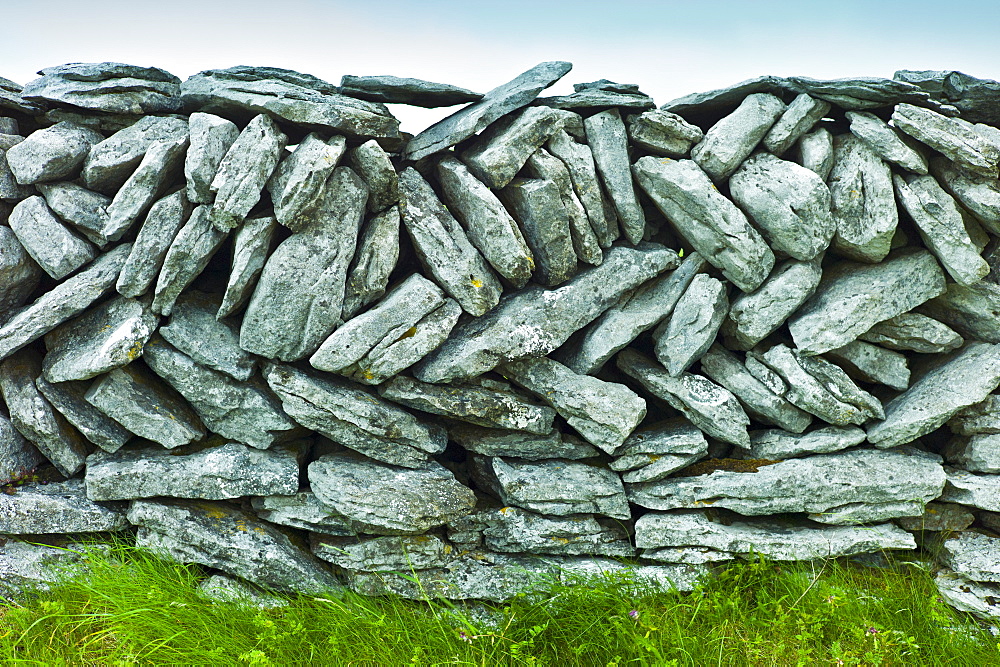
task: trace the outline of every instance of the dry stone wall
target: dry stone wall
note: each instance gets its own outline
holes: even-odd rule
[[[928,546],[946,567],[939,584],[955,605],[989,616],[1000,592],[1000,363],[1000,84],[952,72],[898,72],[894,79],[819,80],[768,76],[657,106],[634,85],[597,80],[559,97],[538,96],[572,67],[548,61],[484,94],[415,79],[346,76],[339,87],[298,72],[257,66],[204,71],[183,82],[161,69],[111,63],[58,65],[25,86],[0,81],[0,394],[0,534],[0,578],[6,593],[45,577],[40,564],[67,552],[29,544],[98,533],[131,532],[137,544],[278,591],[317,592],[346,587],[365,593],[503,600],[539,578],[624,570],[651,581],[688,589],[716,563],[757,554],[779,560],[804,560]],[[416,136],[403,135],[385,103],[463,107]]]

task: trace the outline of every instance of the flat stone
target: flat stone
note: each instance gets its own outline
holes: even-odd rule
[[[243,130],[224,156],[211,183],[210,190],[216,194],[211,207],[210,220],[219,231],[228,231],[239,225],[260,199],[263,188],[274,173],[288,140],[269,116],[261,114],[255,117]],[[301,221],[295,220],[295,228],[300,229]]]
[[[638,91],[629,91],[592,88],[578,90],[568,95],[537,98],[533,104],[554,108],[572,110],[583,112],[601,109],[617,108],[622,110],[639,111],[655,108],[655,103],[652,98]]]
[[[82,468],[87,454],[87,443],[62,415],[55,410],[36,388],[35,381],[41,374],[41,357],[31,350],[24,350],[6,358],[0,365],[0,391],[10,417],[10,421],[21,435],[34,445],[65,477],[71,477]]]
[[[517,178],[498,194],[520,224],[535,270],[535,281],[549,288],[563,283],[575,274],[578,266],[569,213],[563,203],[559,188],[552,180]]]
[[[253,373],[256,365],[255,359],[239,347],[239,331],[234,323],[216,320],[219,303],[216,296],[192,291],[181,296],[175,304],[168,325],[159,327],[159,334],[172,346],[199,364],[224,373],[237,380],[247,381]]]
[[[907,358],[901,354],[863,341],[854,341],[842,347],[829,351],[825,356],[838,364],[853,379],[873,383],[883,384],[903,392],[909,385],[910,373]]]
[[[617,367],[627,375],[639,381],[647,391],[664,400],[681,412],[697,427],[711,437],[746,448],[750,445],[747,430],[750,421],[737,399],[726,389],[699,375],[684,373],[679,377],[670,376],[663,367],[631,348],[622,351],[617,357]]]
[[[78,174],[92,147],[103,141],[104,137],[93,130],[68,122],[62,122],[33,133],[24,140],[6,149],[7,164],[19,184],[26,185],[42,182],[50,182],[73,178]]]
[[[312,549],[316,556],[346,570],[357,572],[395,571],[400,572],[419,570],[443,566],[460,555],[451,545],[432,535],[394,536],[372,537],[362,539],[314,538]]]
[[[546,144],[547,150],[562,161],[568,169],[574,190],[587,213],[592,229],[597,236],[602,248],[608,248],[618,236],[617,222],[614,215],[609,217],[606,211],[613,210],[609,202],[605,200],[597,174],[597,169],[591,149],[584,143],[577,143],[564,129],[555,132]]]
[[[4,544],[0,547],[0,595],[9,599],[16,599],[22,596],[47,592],[61,582],[67,569],[79,571],[81,564],[82,556],[79,550],[84,546],[79,544],[70,544],[63,548],[34,544],[11,538],[4,540]]]
[[[849,343],[878,323],[904,313],[945,292],[944,276],[938,264],[930,253],[920,250],[898,255],[880,264],[866,265],[849,262],[838,263],[826,270],[814,296],[789,320],[789,330],[800,352],[807,355],[821,354]]]
[[[815,173],[792,162],[782,160],[767,153],[760,153],[747,159],[732,175],[729,181],[731,197],[750,216],[774,250],[786,253],[795,259],[806,261],[814,258],[828,247],[836,231],[836,222],[832,216],[830,190]]]
[[[862,140],[851,133],[835,137],[833,164],[828,180],[831,194],[832,210],[837,227],[832,247],[839,253],[854,260],[872,263],[882,261],[890,251],[892,239],[897,227],[898,218],[889,166]]]
[[[986,176],[996,178],[1000,159],[1000,148],[989,141],[973,129],[972,125],[964,120],[946,117],[934,111],[909,104],[902,103],[897,105],[892,115],[892,121],[895,127],[946,156],[969,171]]]
[[[752,292],[766,279],[774,265],[774,255],[761,236],[749,223],[745,215],[730,201],[720,194],[706,174],[693,161],[664,159],[648,156],[639,159],[633,168],[637,181],[680,234],[705,260],[720,270],[724,276],[745,292]]]
[[[286,607],[290,604],[287,599],[266,593],[263,589],[236,578],[216,574],[202,580],[197,587],[198,596],[215,603],[247,607],[255,607],[259,609],[278,609]]]
[[[756,419],[794,433],[800,433],[808,427],[812,420],[812,416],[794,405],[783,396],[786,390],[783,380],[777,392],[752,374],[737,356],[719,344],[713,344],[701,358],[701,371],[709,378],[734,394],[748,413]]]
[[[878,157],[885,161],[894,163],[913,173],[924,175],[928,173],[928,166],[926,157],[909,142],[904,139],[897,131],[890,127],[876,115],[868,112],[848,111],[845,115],[850,124],[851,132],[867,144]]]
[[[246,351],[270,358],[290,361],[303,358],[315,352],[324,339],[341,324],[342,304],[349,264],[354,251],[367,196],[364,184],[349,168],[339,167],[334,173],[324,191],[324,200],[310,225],[286,238],[268,258],[246,310],[240,331],[240,345]]]
[[[179,172],[188,144],[187,136],[169,142],[157,141],[151,144],[136,169],[117,192],[107,209],[108,219],[106,226],[100,231],[102,236],[113,241],[119,240],[132,226],[137,219],[145,214],[154,201],[165,192],[166,188]]]
[[[123,509],[98,504],[87,498],[83,479],[72,479],[67,481],[43,484],[37,483],[23,484],[13,488],[13,493],[0,494],[0,530],[5,534],[59,534],[97,532],[112,532],[125,529],[127,525]]]
[[[539,148],[527,161],[527,170],[533,177],[550,181],[557,187],[563,207],[567,214],[574,250],[579,260],[594,265],[599,265],[603,260],[603,255],[599,240],[592,228],[586,211],[574,190],[569,172],[564,163],[543,148]]]
[[[133,244],[132,248],[117,280],[116,288],[119,293],[128,297],[137,297],[146,293],[154,284],[170,248],[178,234],[188,221],[191,214],[191,208],[182,191],[178,191],[159,200],[151,206]]]
[[[641,114],[627,116],[625,120],[629,138],[632,143],[656,155],[677,158],[687,156],[691,148],[702,140],[704,135],[701,129],[689,123],[676,114],[662,110],[652,109]]]
[[[141,356],[143,346],[157,328],[160,318],[149,310],[148,304],[124,297],[117,297],[54,329],[45,336],[46,354],[43,367],[46,381],[56,383],[77,380],[85,380],[130,363]]]
[[[272,365],[264,368],[264,376],[270,387],[278,396],[286,413],[302,426],[319,432],[337,443],[389,464],[411,468],[422,467],[429,459],[429,454],[439,454],[446,448],[446,436],[442,428],[426,424],[394,404],[351,384],[331,378],[318,378],[288,366]]]
[[[323,504],[312,492],[306,491],[288,495],[280,495],[251,498],[251,505],[258,517],[269,522],[327,535],[342,536],[355,536],[356,532],[351,526],[351,522],[345,517],[331,507]]]
[[[9,227],[0,225],[0,314],[0,325],[7,321],[33,292],[37,286],[43,272],[33,260]]]
[[[797,434],[782,430],[750,431],[751,446],[747,451],[747,457],[751,459],[780,460],[816,454],[825,454],[839,451],[863,443],[866,438],[865,431],[855,426],[827,426],[805,433]]]
[[[85,187],[106,195],[113,195],[125,182],[139,164],[147,150],[156,141],[175,141],[189,135],[188,121],[175,117],[145,116],[133,124],[117,132],[92,148],[84,164],[82,175]]]
[[[694,275],[690,284],[678,301],[669,317],[653,333],[656,357],[673,377],[677,377],[702,357],[714,341],[729,309],[725,285],[720,281],[705,274]]]
[[[998,88],[997,82],[989,79],[981,79],[956,71],[923,71],[901,70],[895,73],[893,78],[915,84],[935,97],[949,102],[960,110],[963,118],[975,123],[996,123],[1000,118],[993,107]]]
[[[578,514],[598,514],[620,519],[629,519],[631,515],[620,478],[616,473],[606,468],[573,461],[553,460],[526,462],[515,459],[475,456],[472,462],[473,479],[483,488],[490,490],[505,504],[548,515],[562,516]]]
[[[331,454],[322,456],[308,466],[308,474],[313,493],[325,504],[333,508],[368,533],[391,535],[418,534],[466,515],[474,509],[476,500],[474,492],[458,482],[450,471],[433,461],[417,469],[404,469],[346,454]],[[434,503],[428,503],[427,498],[435,498]]]
[[[226,503],[183,500],[135,500],[128,511],[129,522],[140,527],[136,546],[150,549],[182,562],[197,563],[224,571],[269,589],[315,595],[335,593],[342,588],[335,576],[301,545],[280,530]]]
[[[233,251],[232,266],[223,297],[217,313],[217,318],[221,319],[230,316],[242,308],[250,298],[267,260],[277,227],[277,221],[273,216],[265,215],[247,218],[233,234]]]
[[[0,414],[0,481],[4,484],[20,481],[33,472],[38,466],[44,462],[45,458],[34,445],[25,439],[6,416]]]
[[[177,298],[201,273],[228,236],[228,232],[219,231],[211,222],[210,209],[202,204],[194,209],[171,243],[164,257],[156,283],[151,307],[154,312],[164,316],[170,315]]]
[[[107,206],[111,203],[111,199],[70,182],[38,184],[38,189],[44,197],[49,209],[62,220],[71,224],[88,239],[101,247],[105,246],[109,240],[103,233],[108,224]]]
[[[943,502],[949,502],[993,512],[1000,512],[1000,475],[988,474],[978,474],[955,468],[946,468],[947,482],[939,500]]]
[[[344,75],[341,81],[340,90],[343,94],[373,102],[394,103],[430,108],[444,107],[473,102],[483,99],[483,95],[457,86],[431,82],[425,80],[382,75],[378,76],[360,76]]]
[[[49,276],[58,280],[72,273],[82,266],[94,259],[97,253],[91,244],[68,229],[51,211],[42,196],[32,196],[17,204],[11,212],[8,221],[10,227],[26,251]]]
[[[930,502],[925,507],[921,517],[901,517],[895,522],[907,531],[961,531],[972,525],[976,518],[974,514],[962,506],[950,503]]]
[[[211,204],[215,196],[211,189],[211,185],[223,159],[240,134],[238,126],[230,121],[215,115],[201,112],[193,112],[189,118],[189,144],[184,163],[185,190],[188,201],[197,204]]]
[[[150,114],[175,112],[181,109],[179,79],[163,69],[152,67],[143,67],[112,62],[96,63],[72,63],[41,69],[42,77],[29,82],[21,93],[22,98],[34,102],[49,103],[54,102],[105,113],[128,114]]]
[[[571,435],[555,429],[547,434],[535,434],[524,431],[485,428],[462,422],[455,422],[448,425],[448,437],[468,451],[485,456],[515,457],[526,460],[537,460],[555,458],[578,460],[597,456],[601,453],[597,448]]]
[[[605,381],[586,375],[578,374],[561,364],[546,357],[525,359],[504,363],[499,370],[501,375],[531,392],[553,407],[560,416],[587,441],[609,454],[621,445],[646,416],[646,401],[624,385]]]
[[[557,290],[546,290],[540,287],[529,287],[505,298],[500,305],[485,316],[459,324],[445,343],[414,368],[414,377],[425,382],[441,382],[474,377],[490,370],[502,362],[548,354],[566,342],[570,335],[592,321],[625,293],[677,264],[677,254],[655,243],[634,248],[617,247],[610,250],[601,266],[584,270]]]
[[[592,151],[598,171],[616,212],[622,232],[628,241],[633,244],[638,243],[643,237],[646,222],[634,189],[628,151],[626,130],[617,108],[599,113],[584,119],[588,142]]]
[[[977,532],[965,531],[954,535],[942,541],[935,551],[936,558],[945,566],[968,579],[980,582],[1000,582],[1000,568],[997,564],[1000,547],[1000,538],[991,537]]]
[[[31,114],[35,114],[42,111],[42,106],[22,99],[21,94],[23,87],[15,82],[0,76],[0,107],[11,110]]]
[[[785,111],[787,107],[779,98],[767,93],[754,93],[747,96],[733,112],[719,121],[706,132],[704,138],[691,150],[691,157],[714,181],[725,181],[751,153]]]
[[[504,115],[528,105],[542,90],[558,80],[572,68],[571,63],[555,61],[541,63],[508,82],[486,93],[482,99],[464,108],[429,127],[409,141],[402,156],[408,160],[415,161],[447,149],[481,131]]]
[[[613,452],[614,458],[608,466],[620,474],[624,483],[651,482],[666,478],[670,474],[708,455],[708,445],[703,432],[682,418],[656,423],[633,432],[620,447]]]
[[[7,163],[6,156],[6,150],[25,140],[22,136],[14,134],[0,134],[0,200],[16,202],[34,194],[33,186],[19,184]]]
[[[831,107],[830,103],[814,98],[807,94],[801,93],[793,100],[763,138],[763,144],[768,151],[776,156],[781,156],[812,129],[814,125],[828,113]]]
[[[960,334],[971,339],[993,343],[1000,343],[1000,285],[985,280],[972,285],[965,286],[954,283],[949,283],[945,292],[921,306],[920,313],[944,322]]]
[[[176,448],[205,437],[205,430],[197,415],[181,396],[150,373],[140,370],[135,364],[113,370],[93,383],[85,396],[86,400],[133,433],[158,443],[167,448]]]
[[[990,394],[983,401],[962,409],[949,420],[948,425],[952,432],[961,435],[994,434],[1000,434],[1000,395]]]
[[[460,153],[461,160],[478,179],[492,189],[504,188],[521,169],[530,156],[549,139],[561,125],[561,117],[549,108],[536,106],[525,108],[491,125]]]
[[[948,462],[969,472],[1000,473],[1000,453],[997,448],[1000,444],[1000,437],[996,434],[974,434],[967,437],[955,437],[950,440],[943,451],[943,455]]]
[[[73,426],[88,440],[108,452],[115,452],[131,439],[133,434],[85,400],[85,395],[89,387],[89,382],[62,382],[53,385],[40,376],[35,381],[35,385],[44,398]]]
[[[586,133],[582,115],[569,110],[561,109],[554,109],[562,120],[562,131],[575,140],[581,142],[586,142]],[[557,131],[553,136],[560,133]]]
[[[513,553],[574,555],[596,555],[616,557],[634,557],[635,552],[628,535],[620,524],[590,515],[575,516],[570,518],[549,517],[515,507],[505,507],[476,513],[475,521],[483,525],[482,532],[486,548],[496,552]]]
[[[832,134],[826,128],[821,128],[801,136],[798,142],[798,163],[817,174],[825,183],[834,165],[834,146]]]
[[[322,189],[346,150],[346,138],[339,134],[325,141],[314,131],[301,140],[291,155],[282,159],[266,183],[274,209],[276,219],[281,224],[294,230],[300,230],[303,222],[308,220],[321,201]]]
[[[355,137],[399,139],[399,123],[384,105],[365,101],[340,93],[338,88],[314,76],[280,68],[237,66],[232,68],[201,71],[181,83],[181,93],[185,106],[235,119],[247,119],[254,114],[266,114],[296,126]]]
[[[350,266],[346,282],[342,316],[346,321],[353,317],[365,306],[377,300],[384,294],[389,282],[389,278],[394,269],[399,258],[400,214],[398,206],[392,206],[373,216],[363,226],[356,252]]]
[[[949,193],[985,227],[993,234],[1000,234],[1000,181],[994,178],[969,173],[943,157],[933,157],[930,162],[931,172],[943,188]]]
[[[983,400],[1000,385],[1000,346],[974,342],[968,344],[953,356],[921,377],[905,392],[885,405],[886,419],[868,428],[868,440],[882,449],[909,442],[938,428],[960,410]]]
[[[858,339],[896,350],[907,350],[922,353],[941,353],[960,348],[964,342],[961,336],[945,324],[925,315],[917,313],[903,313],[874,325],[871,329],[860,335]]]
[[[430,186],[412,166],[401,173],[399,179],[400,191],[405,204],[402,208],[402,221],[410,236],[416,253],[426,270],[446,292],[456,300],[466,312],[474,316],[480,316],[497,305],[502,289],[501,285],[482,256],[470,242],[464,230],[437,197]]]
[[[381,147],[376,140],[370,140],[352,149],[348,153],[349,164],[362,179],[365,183],[369,190],[368,209],[370,213],[377,213],[398,203],[400,198],[397,173],[389,155]]]
[[[960,575],[945,570],[937,573],[934,583],[941,598],[951,606],[961,612],[967,612],[987,621],[993,621],[1000,616],[1000,609],[996,606],[1000,598],[1000,586],[971,581]]]
[[[100,256],[86,268],[41,296],[31,304],[17,311],[0,326],[0,359],[5,358],[18,349],[39,338],[52,329],[82,312],[112,289],[131,248],[130,244],[123,244]]]

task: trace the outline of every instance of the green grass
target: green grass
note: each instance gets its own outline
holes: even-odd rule
[[[460,607],[433,600],[421,602],[354,596],[295,597],[287,607],[271,610],[205,601],[194,588],[203,574],[199,569],[162,561],[120,544],[108,552],[90,554],[90,575],[71,578],[55,590],[17,605],[0,606],[0,664],[182,665],[574,665],[874,665],[990,665],[1000,663],[999,641],[973,621],[953,611],[938,599],[929,574],[918,566],[903,563],[879,570],[836,561],[821,565],[750,562],[733,565],[699,591],[689,594],[649,590],[622,579],[589,580],[586,585],[558,586],[493,607],[496,626]]]

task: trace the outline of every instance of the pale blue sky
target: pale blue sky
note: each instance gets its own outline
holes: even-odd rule
[[[1000,79],[1000,3],[980,2],[879,1],[795,2],[784,0],[700,2],[504,0],[500,2],[371,0],[288,0],[284,2],[192,0],[82,2],[78,0],[0,1],[6,29],[0,45],[0,74],[23,84],[35,76],[36,69],[61,63],[109,60],[162,67],[183,78],[203,69],[241,64],[278,66],[303,71],[338,84],[341,75],[394,74],[452,83],[484,92],[542,60],[569,60],[575,69],[546,95],[569,92],[571,83],[604,78],[638,84],[660,104],[687,93],[711,89],[761,74],[801,75],[825,78],[862,75],[889,76],[897,69],[957,69],[976,76]],[[406,130],[415,131],[449,112],[396,109]]]

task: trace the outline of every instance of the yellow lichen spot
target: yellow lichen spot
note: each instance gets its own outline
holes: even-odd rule
[[[210,509],[206,511],[206,516],[213,519],[220,519],[225,518],[226,514],[224,512],[217,509]]]
[[[683,248],[680,248],[678,251],[678,257],[684,258],[684,252],[685,252]]]
[[[652,463],[657,461],[663,458],[659,455],[649,454],[651,455],[648,455],[649,462]]]
[[[475,288],[479,288],[483,287],[483,282],[475,278],[472,278],[471,283]]]
[[[414,543],[426,543],[431,540],[430,536],[424,535],[417,535],[412,538]]]
[[[399,340],[410,338],[416,335],[417,331],[417,327],[410,327],[407,331],[400,336]]]
[[[370,369],[367,369],[363,371],[362,375],[365,380],[374,380],[375,378],[374,372],[373,374]]]
[[[506,515],[510,510],[510,508],[508,507],[503,507],[498,510],[501,514],[502,514]]]
[[[443,553],[446,554],[450,554],[453,550],[452,546],[445,544],[443,548]]]

